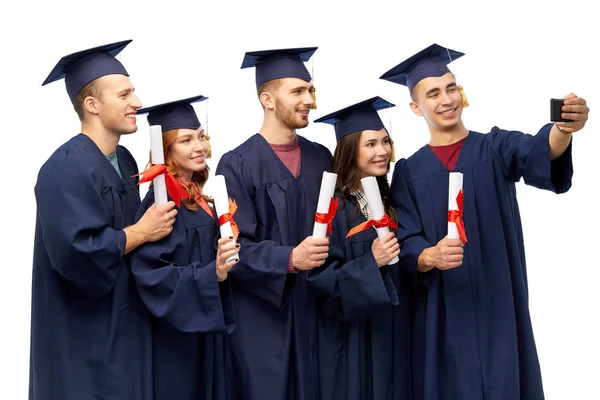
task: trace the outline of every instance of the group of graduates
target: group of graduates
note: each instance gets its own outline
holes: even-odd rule
[[[207,98],[200,96],[142,108],[124,66],[114,57],[132,41],[124,41],[81,51],[62,58],[43,84],[64,79],[67,91],[81,122],[81,132],[59,147],[41,167],[35,189],[37,208],[33,270],[30,381],[29,400],[140,400],[247,399],[251,400],[544,399],[542,381],[529,312],[525,252],[515,184],[523,178],[526,184],[563,194],[571,187],[571,134],[583,128],[590,112],[583,97],[567,94],[561,117],[570,121],[545,124],[535,135],[493,127],[487,134],[467,130],[460,116],[469,102],[446,65],[464,54],[435,44],[407,58],[380,78],[408,87],[414,113],[425,118],[431,141],[408,158],[396,161],[390,186],[387,176],[394,158],[393,143],[377,112],[394,105],[378,96],[341,109],[315,120],[332,125],[337,141],[334,153],[296,133],[309,124],[308,115],[315,105],[315,91],[306,64],[316,47],[247,52],[241,68],[255,67],[257,94],[265,114],[261,130],[221,157],[215,174],[224,176],[232,206],[228,221],[235,235],[222,238],[212,198],[202,190],[210,175],[206,161],[213,149],[192,105]],[[164,173],[170,201],[156,206],[153,186],[140,202],[140,171],[128,150],[119,144],[120,136],[137,132],[136,115],[147,115],[148,124],[162,126]],[[323,220],[330,225],[326,238],[312,236],[323,171],[337,173],[333,210]],[[459,209],[464,228],[460,239],[448,237],[448,184],[451,170],[463,173],[463,195]],[[386,218],[375,220],[360,179],[376,176]],[[390,233],[378,237],[375,227],[391,227]]]

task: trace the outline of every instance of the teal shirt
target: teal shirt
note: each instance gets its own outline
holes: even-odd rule
[[[122,176],[118,163],[118,159],[116,151],[113,154],[109,155],[105,155],[105,156],[107,159],[115,169],[120,177],[122,178]]]

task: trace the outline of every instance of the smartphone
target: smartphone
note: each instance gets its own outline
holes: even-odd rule
[[[562,111],[562,107],[564,104],[565,99],[561,99],[551,98],[550,106],[550,120],[553,122],[572,122],[572,120],[564,119],[561,117]]]

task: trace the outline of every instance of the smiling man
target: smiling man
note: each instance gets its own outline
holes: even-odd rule
[[[67,91],[81,122],[81,132],[59,147],[41,167],[35,189],[37,216],[34,248],[31,329],[30,400],[132,399],[141,400],[152,398],[151,336],[148,315],[138,297],[128,266],[128,253],[144,242],[159,240],[171,232],[176,212],[173,202],[151,209],[133,226],[134,217],[140,201],[136,175],[138,170],[134,159],[124,147],[117,145],[121,136],[137,131],[135,113],[141,106],[125,68],[115,57],[131,40],[88,49],[63,57],[50,74],[43,85],[64,78]]]
[[[315,302],[305,279],[306,271],[324,263],[328,253],[328,239],[311,238],[322,173],[331,167],[331,153],[323,146],[312,142],[296,134],[296,130],[307,126],[309,112],[314,106],[312,79],[304,64],[317,48],[301,48],[250,52],[246,54],[241,68],[256,67],[256,83],[259,99],[264,111],[264,122],[259,132],[221,158],[216,173],[225,176],[230,197],[237,202],[238,208],[235,219],[240,229],[238,241],[241,245],[240,262],[230,273],[236,318],[236,329],[227,339],[227,358],[230,398],[259,400],[318,399],[317,332]]]
[[[415,399],[437,400],[442,399],[496,400],[503,399],[544,399],[542,381],[529,312],[524,243],[515,183],[523,179],[526,184],[557,193],[564,193],[570,188],[572,175],[571,134],[583,128],[590,112],[584,100],[572,94],[567,96],[562,116],[573,121],[545,125],[534,135],[494,128],[487,134],[467,130],[461,118],[466,99],[446,65],[464,54],[433,44],[385,73],[381,78],[407,86],[411,94],[411,109],[426,120],[430,135],[430,142],[407,159],[396,163],[391,189],[398,216],[401,263],[410,267],[419,276],[412,339],[412,374]],[[463,217],[466,230],[466,242],[446,237],[448,221],[448,185],[450,170],[463,173],[464,205]]]

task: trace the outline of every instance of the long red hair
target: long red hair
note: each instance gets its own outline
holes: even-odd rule
[[[170,146],[178,139],[178,129],[166,131],[162,134],[163,141],[163,148],[165,164],[167,169],[187,191],[191,198],[182,198],[181,203],[187,210],[194,210],[198,209],[199,205],[196,198],[199,193],[207,203],[212,203],[213,199],[210,197],[202,193],[203,186],[207,182],[210,171],[208,165],[201,171],[193,172],[191,182],[186,182],[182,179],[182,175],[179,166],[170,154]]]

